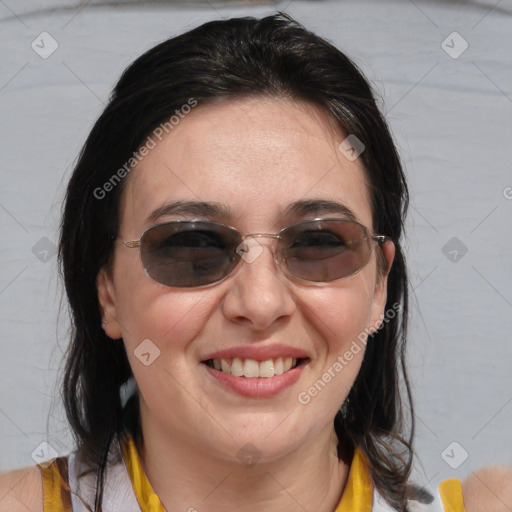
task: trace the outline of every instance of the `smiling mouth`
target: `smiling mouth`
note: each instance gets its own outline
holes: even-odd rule
[[[253,378],[271,378],[276,375],[280,375],[292,370],[300,365],[307,363],[310,359],[306,358],[279,357],[260,362],[252,359],[243,359],[239,358],[225,359],[211,359],[201,362],[218,371],[238,377]]]

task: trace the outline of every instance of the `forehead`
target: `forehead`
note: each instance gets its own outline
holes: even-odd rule
[[[360,159],[349,161],[337,147],[346,137],[323,111],[313,105],[272,98],[251,97],[218,101],[212,104],[198,105],[158,138],[152,137],[156,143],[130,173],[121,204],[121,228],[123,233],[137,235],[154,223],[181,217],[210,219],[254,231],[282,227],[291,222],[325,213],[338,217],[352,217],[371,228],[371,211],[366,176]],[[176,209],[176,203],[216,203],[212,208],[197,206],[190,210]],[[323,203],[322,211],[313,208],[312,201]],[[173,202],[175,209],[165,208]],[[342,206],[337,210],[334,202]]]

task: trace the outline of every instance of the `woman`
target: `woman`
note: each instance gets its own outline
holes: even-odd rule
[[[18,492],[17,499],[32,510],[59,511],[287,510],[327,512],[385,510],[464,510],[460,481],[444,481],[435,497],[410,483],[414,418],[404,360],[407,319],[407,275],[400,241],[408,202],[407,187],[397,152],[367,82],[347,56],[282,13],[262,19],[244,18],[210,22],[155,47],[136,60],[122,75],[107,107],[91,131],[68,187],[61,228],[60,259],[73,320],[73,333],[63,383],[65,406],[78,451],[40,466],[44,494]]]

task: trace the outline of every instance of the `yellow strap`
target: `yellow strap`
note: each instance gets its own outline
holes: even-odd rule
[[[373,503],[373,487],[370,475],[367,469],[366,459],[363,453],[356,447],[346,486],[340,502],[334,512],[371,512]]]
[[[373,499],[373,487],[367,467],[365,456],[360,450],[356,448],[350,470],[345,490],[335,512],[371,512]],[[144,471],[132,436],[126,436],[121,442],[124,458],[137,499],[142,512],[166,512],[159,498],[155,493]]]
[[[130,436],[123,438],[121,444],[125,461],[137,500],[142,512],[166,512],[159,498],[153,490],[151,485],[143,469],[133,438]]]
[[[444,509],[445,512],[466,512],[464,504],[461,484],[458,479],[449,479],[441,482],[439,486],[439,490]]]
[[[42,475],[43,495],[43,512],[72,512],[71,500],[67,478],[68,476],[68,470],[67,457],[60,457],[55,459],[50,463],[48,462],[43,465],[38,465]]]

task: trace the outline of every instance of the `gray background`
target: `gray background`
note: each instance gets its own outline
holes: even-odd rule
[[[311,30],[328,39],[354,59],[372,81],[403,158],[412,194],[406,245],[413,294],[409,360],[417,413],[418,477],[423,484],[451,477],[462,478],[478,467],[492,463],[512,464],[512,343],[512,234],[512,143],[512,0],[454,2],[409,0],[381,1],[285,1],[260,5],[254,1],[239,7],[206,0],[177,5],[174,1],[104,6],[101,2],[0,0],[0,152],[0,221],[1,225],[0,264],[0,471],[34,464],[38,455],[66,455],[73,447],[55,384],[67,343],[68,320],[54,253],[64,188],[79,150],[122,71],[133,59],[160,41],[212,19],[244,15],[259,16],[284,9]],[[59,46],[46,60],[30,47],[33,41],[48,50],[52,41],[40,33],[47,31]]]

